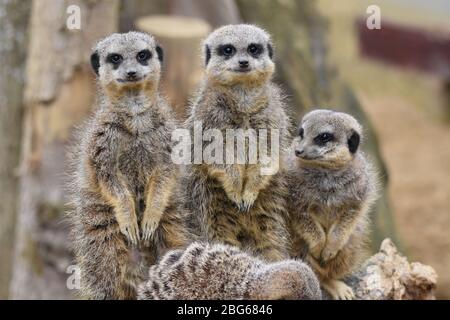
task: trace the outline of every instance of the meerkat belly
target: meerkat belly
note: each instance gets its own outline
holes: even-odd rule
[[[325,232],[326,232],[330,229],[337,219],[339,215],[338,208],[330,207],[315,207],[310,213],[313,217],[315,221],[316,221],[321,225]]]
[[[136,211],[139,213],[143,213],[145,209],[145,193],[149,179],[155,167],[155,163],[153,160],[156,156],[149,147],[139,143],[130,143],[127,147],[123,149],[119,158],[119,170],[129,186],[135,199],[136,207]]]

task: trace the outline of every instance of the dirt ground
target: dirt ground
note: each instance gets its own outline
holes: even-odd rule
[[[394,217],[398,233],[410,260],[417,261],[433,266],[439,275],[438,286],[438,293],[440,298],[450,298],[450,223],[450,126],[437,123],[419,111],[415,109],[404,100],[397,97],[385,97],[377,99],[361,96],[364,107],[374,123],[380,142],[382,152],[390,174],[389,193],[395,216]]]

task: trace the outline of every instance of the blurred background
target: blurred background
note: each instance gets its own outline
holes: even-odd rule
[[[352,113],[364,124],[366,131],[365,149],[376,162],[383,180],[383,193],[373,212],[372,248],[375,253],[384,238],[391,237],[410,260],[432,265],[438,273],[438,298],[450,299],[450,177],[450,2],[446,0],[344,0],[164,0],[0,0],[0,299],[62,299],[75,297],[66,284],[73,263],[67,236],[68,228],[63,215],[69,209],[66,189],[67,149],[73,131],[91,112],[95,96],[95,80],[89,65],[90,48],[101,38],[117,31],[141,30],[152,33],[164,47],[166,55],[162,87],[180,120],[185,117],[187,102],[202,75],[200,41],[213,29],[224,24],[245,22],[258,24],[273,34],[277,67],[276,82],[283,86],[290,101],[290,113],[294,124],[307,111],[317,107],[328,107]],[[368,29],[367,21],[374,21],[374,11],[367,8],[376,4],[381,18],[381,29]]]

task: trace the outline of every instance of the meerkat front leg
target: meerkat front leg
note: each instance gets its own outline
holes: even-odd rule
[[[220,182],[228,198],[232,201],[239,207],[242,205],[243,174],[243,165],[230,165],[223,168],[209,166],[208,169],[209,174]]]
[[[174,175],[170,173],[159,171],[161,170],[155,170],[153,174],[149,177],[146,190],[146,206],[141,223],[142,240],[147,243],[153,236],[158,226],[165,209],[169,201],[176,180]]]
[[[118,168],[117,161],[118,150],[120,143],[120,133],[114,128],[108,128],[106,135],[104,130],[96,135],[96,139],[90,149],[91,158],[96,167],[96,179],[98,182],[99,190],[102,195],[110,204],[114,208],[114,212],[116,220],[122,233],[130,243],[137,245],[139,238],[139,231],[133,195],[130,191],[125,179]]]
[[[311,256],[316,259],[320,259],[323,248],[324,249],[327,239],[326,233],[320,223],[312,218],[310,214],[306,213],[301,214],[296,223],[295,228],[300,236],[305,240],[308,245]]]
[[[139,231],[133,196],[126,186],[123,180],[119,177],[113,177],[109,176],[109,181],[100,181],[100,186],[101,192],[110,204],[113,206],[116,220],[122,233],[130,243],[137,245],[139,238]]]
[[[338,253],[347,243],[350,237],[353,232],[357,222],[357,218],[359,217],[358,212],[350,211],[339,218],[331,227],[327,235],[327,239],[326,244],[322,252],[321,257],[322,261],[326,262],[334,258]]]
[[[248,165],[245,174],[245,182],[243,187],[242,200],[241,210],[248,211],[256,200],[259,194],[260,190],[264,189],[269,183],[271,179],[271,175],[262,175],[260,171],[260,165]]]

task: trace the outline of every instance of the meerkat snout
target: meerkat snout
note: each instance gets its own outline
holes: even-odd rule
[[[151,83],[157,85],[160,78],[161,66],[163,58],[163,51],[151,35],[138,32],[130,32],[122,34],[114,34],[99,42],[94,48],[91,57],[91,64],[94,71],[99,79],[99,83],[104,87],[113,86],[115,89],[120,88],[135,87],[139,85]]]
[[[306,114],[301,123],[298,134],[294,141],[294,152],[300,164],[304,166],[332,167],[339,168],[345,166],[353,159],[359,148],[360,142],[362,135],[362,128],[355,118],[347,114],[330,110],[316,110]]]
[[[244,25],[231,25],[220,28],[213,32],[204,42],[204,52],[207,76],[212,80],[225,85],[259,81],[263,82],[268,80],[274,72],[273,53],[273,46],[269,34],[256,26],[242,24]]]

